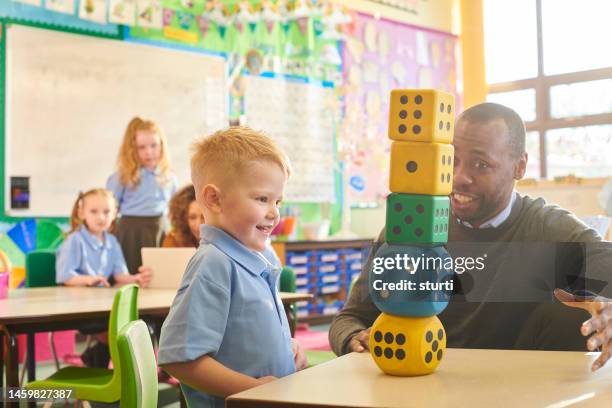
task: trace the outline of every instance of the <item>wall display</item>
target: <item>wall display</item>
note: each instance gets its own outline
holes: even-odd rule
[[[366,14],[356,13],[353,18],[343,51],[344,95],[344,118],[339,129],[338,142],[340,159],[348,161],[349,174],[346,179],[350,186],[349,195],[352,205],[373,205],[388,195],[389,140],[387,136],[390,89],[409,88],[435,88],[457,94],[457,106],[461,107],[461,99],[457,92],[455,51],[459,41],[454,35],[421,29],[382,19],[376,19]]]
[[[334,126],[335,118],[334,109],[336,96],[331,85],[298,80],[259,76],[246,76],[245,103],[246,124],[251,127],[262,130],[278,142],[280,146],[288,155],[292,165],[293,171],[285,192],[287,202],[335,202],[334,176],[335,172]]]

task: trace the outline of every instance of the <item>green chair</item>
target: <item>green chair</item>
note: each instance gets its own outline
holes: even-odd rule
[[[79,367],[72,366],[63,368],[44,380],[34,381],[26,385],[25,389],[70,389],[74,390],[71,398],[82,400],[108,403],[118,401],[121,397],[121,360],[118,352],[117,341],[118,332],[129,323],[138,319],[137,298],[138,286],[133,284],[120,287],[115,295],[109,319],[108,339],[111,359],[114,369],[110,369]]]
[[[120,406],[124,408],[156,408],[158,398],[158,387],[157,366],[151,338],[147,325],[141,320],[128,323],[119,333],[117,342],[121,369],[121,399]]]
[[[56,249],[38,249],[30,251],[26,256],[25,265],[26,274],[25,275],[25,288],[46,287],[56,286]]]
[[[28,288],[49,287],[56,286],[56,249],[37,249],[31,251],[26,254],[25,265],[25,277],[24,286]],[[56,369],[60,370],[60,365],[55,346],[54,337],[54,333],[49,331],[49,343]],[[25,372],[26,363],[20,376],[20,384],[22,384]],[[26,354],[25,359],[34,358]],[[34,336],[34,334],[28,334],[28,336]]]

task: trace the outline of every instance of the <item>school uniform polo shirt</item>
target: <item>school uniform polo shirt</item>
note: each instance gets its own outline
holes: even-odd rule
[[[271,376],[283,377],[295,371],[289,326],[280,297],[277,290],[281,266],[270,247],[262,254],[249,249],[222,230],[209,225],[201,225],[201,245],[188,265],[168,316],[162,326],[158,359],[159,364],[193,361],[204,355],[208,355],[227,367],[253,377]],[[224,407],[224,399],[194,389],[184,384],[180,384],[191,407]]]
[[[141,166],[140,171],[140,181],[134,189],[124,185],[120,182],[118,173],[116,172],[109,177],[106,184],[106,188],[114,193],[119,205],[119,211],[122,215],[131,216],[159,216],[165,214],[168,202],[177,189],[177,177],[173,175],[169,182],[164,185],[160,185],[158,178],[159,174],[159,169],[151,170]]]
[[[108,278],[116,274],[127,273],[128,269],[121,249],[117,240],[114,235],[103,232],[104,242],[102,242],[89,232],[84,225],[75,232],[68,236],[59,249],[56,261],[56,282],[60,284],[77,275],[103,276]]]

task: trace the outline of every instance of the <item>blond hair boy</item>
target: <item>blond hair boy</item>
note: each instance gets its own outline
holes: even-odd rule
[[[268,244],[270,234],[279,221],[279,208],[290,171],[288,158],[267,136],[246,127],[233,127],[216,133],[195,143],[191,164],[191,173],[197,201],[204,213],[206,224],[202,225],[200,247],[188,266],[168,317],[163,325],[160,342],[159,362],[165,370],[179,379],[190,406],[224,407],[224,397],[289,374],[306,365],[302,352],[292,341],[286,316],[278,292],[280,263]]]

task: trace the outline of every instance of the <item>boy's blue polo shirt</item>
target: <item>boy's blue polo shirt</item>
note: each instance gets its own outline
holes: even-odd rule
[[[201,245],[188,265],[168,316],[162,327],[158,359],[159,364],[193,361],[204,355],[209,355],[222,364],[236,371],[253,377],[272,376],[283,377],[295,371],[289,326],[277,288],[279,279],[280,265],[272,250],[268,248],[262,255],[250,250],[222,230],[209,225],[201,225]],[[224,399],[198,391],[182,383],[181,385],[190,406],[205,407],[224,407]]]
[[[79,275],[102,276],[106,278],[118,274],[128,273],[128,269],[120,246],[115,236],[106,232],[103,233],[104,239],[104,243],[99,240],[87,230],[86,226],[82,225],[78,230],[68,236],[61,246],[58,251],[56,262],[56,283],[61,284],[75,276]]]

